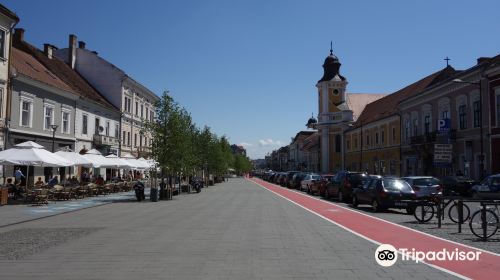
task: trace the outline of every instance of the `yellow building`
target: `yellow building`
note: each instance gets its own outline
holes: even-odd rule
[[[349,130],[345,132],[346,144],[346,169],[354,171],[365,171],[371,174],[402,176],[401,167],[401,115],[399,111],[399,103],[406,99],[417,95],[447,76],[445,70],[441,70],[426,77],[400,90],[375,101],[367,105],[359,117]]]
[[[347,80],[339,72],[341,64],[330,48],[330,54],[325,60],[323,65],[324,71],[323,76],[316,85],[318,89],[318,122],[316,126],[318,130],[320,142],[321,164],[321,172],[326,173],[336,172],[345,169],[344,133],[355,121],[366,105],[384,96],[383,94],[358,94],[346,93]]]

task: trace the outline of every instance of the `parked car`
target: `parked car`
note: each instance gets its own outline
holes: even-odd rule
[[[473,186],[478,184],[478,182],[463,176],[447,176],[442,179],[443,193],[443,195],[451,195],[454,193],[458,195],[465,196],[470,196],[471,194],[471,189]]]
[[[299,171],[291,171],[287,172],[287,175],[285,179],[285,185],[286,187],[290,187],[292,183],[293,176],[297,173],[301,172]]]
[[[343,171],[338,173],[327,183],[325,191],[325,198],[335,197],[342,201],[350,201],[352,196],[352,190],[361,186],[366,182],[369,178],[368,174],[360,172]]]
[[[410,176],[408,177],[402,177],[402,179],[409,183],[412,188],[415,192],[418,198],[427,197],[435,195],[442,195],[442,188],[440,180],[434,177],[428,176]]]
[[[413,214],[414,208],[407,202],[416,198],[416,194],[409,184],[404,180],[393,178],[384,178],[380,177],[373,177],[360,187],[353,189],[352,198],[352,203],[353,207],[357,207],[360,204],[368,204],[372,206],[372,211],[377,212],[389,208],[395,208],[406,209],[408,214]]]
[[[268,182],[273,183],[275,178],[278,174],[279,173],[274,172],[273,174],[272,172],[268,178]]]
[[[283,185],[286,177],[287,176],[286,172],[281,172],[278,177],[276,183],[276,184]]]
[[[299,189],[300,187],[300,183],[304,177],[305,177],[306,173],[300,172],[293,174],[292,180],[289,186],[289,188],[295,189]]]
[[[317,193],[317,185],[315,185],[315,183],[320,181],[321,180],[321,176],[318,174],[312,173],[308,173],[303,179],[301,182],[301,186],[300,189],[307,192],[307,193],[312,194]]]
[[[478,199],[500,199],[500,174],[495,174],[497,175],[492,175],[484,179],[480,184],[474,185],[471,189],[471,193],[473,198]]]
[[[332,174],[324,174],[320,176],[322,179],[318,182],[316,182],[318,192],[317,190],[317,192],[319,196],[325,197],[325,191],[327,183],[336,175]]]

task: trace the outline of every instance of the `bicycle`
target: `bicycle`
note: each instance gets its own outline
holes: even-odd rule
[[[432,195],[434,196],[429,197],[429,203],[418,205],[415,209],[414,216],[419,223],[424,223],[429,221],[433,218],[436,213],[435,207],[434,205],[442,204],[441,209],[442,216],[444,220],[445,208],[452,204],[448,209],[448,218],[455,223],[459,223],[459,211],[458,202],[454,199],[450,199],[446,202],[442,197],[437,195]],[[470,209],[466,204],[462,204],[462,223],[468,220],[470,216]]]
[[[485,217],[484,218],[485,223],[483,223],[483,218],[482,214],[484,210],[480,209],[474,212],[469,222],[469,226],[473,234],[478,237],[482,239],[486,239],[492,236],[497,232],[500,225],[499,218],[500,213],[499,206],[500,202],[491,202],[495,207],[487,207],[484,213]]]

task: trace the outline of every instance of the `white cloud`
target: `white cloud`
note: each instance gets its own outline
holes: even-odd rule
[[[238,145],[246,147],[251,147],[255,145],[250,143],[244,142],[239,143]]]
[[[262,146],[278,146],[283,144],[283,142],[279,140],[267,139],[262,139],[260,140],[259,141],[259,145]]]

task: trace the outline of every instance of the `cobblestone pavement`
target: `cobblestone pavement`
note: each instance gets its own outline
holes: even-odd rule
[[[399,261],[391,268],[383,268],[375,262],[374,253],[377,246],[289,202],[250,182],[237,178],[204,190],[199,194],[182,195],[171,201],[151,202],[118,202],[6,227],[0,228],[1,243],[17,242],[21,248],[0,258],[0,279],[7,279],[442,279],[455,277],[423,264]],[[32,237],[44,233],[50,237],[36,239]],[[14,250],[11,246],[7,248],[0,244],[0,250]]]

